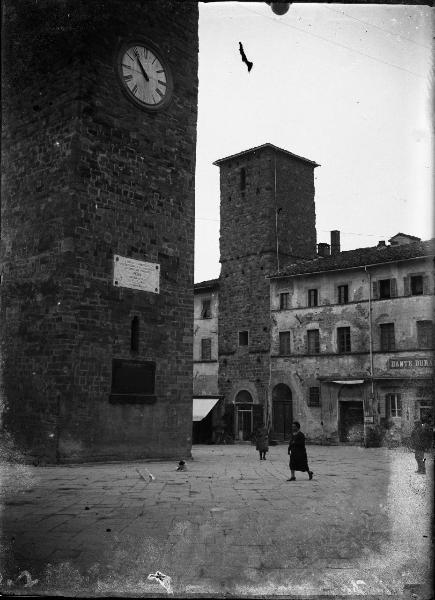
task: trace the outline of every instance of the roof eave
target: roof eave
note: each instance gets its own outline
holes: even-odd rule
[[[426,255],[421,255],[412,257],[398,258],[391,260],[382,262],[370,263],[361,263],[357,265],[341,267],[326,269],[315,271],[303,271],[296,273],[281,273],[269,275],[266,276],[267,279],[279,279],[285,277],[292,277],[314,275],[325,273],[358,269],[369,267],[373,267],[388,264],[401,262],[405,262],[409,260],[413,260],[429,258],[434,258],[434,254],[430,254]]]
[[[232,160],[253,152],[267,148],[271,148],[278,151],[293,157],[301,161],[309,164],[314,166],[314,168],[321,166],[321,165],[315,162],[293,153],[287,150],[278,147],[270,143],[266,143],[259,146],[248,149],[240,152],[217,160],[212,163],[213,165],[218,166],[225,162]]]

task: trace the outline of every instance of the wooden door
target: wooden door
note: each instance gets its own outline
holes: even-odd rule
[[[273,434],[276,439],[283,441],[287,440],[290,438],[292,422],[292,405],[290,401],[274,400],[272,409]]]
[[[290,388],[285,384],[280,383],[273,388],[272,395],[272,428],[274,440],[275,439],[282,441],[288,440],[291,434],[292,418],[292,394]]]

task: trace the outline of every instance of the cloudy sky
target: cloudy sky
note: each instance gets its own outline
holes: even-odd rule
[[[267,4],[252,2],[200,3],[199,105],[196,184],[196,215],[195,282],[219,277],[219,169],[211,164],[217,159],[269,142],[321,164],[315,171],[317,227],[318,241],[329,241],[330,229],[341,230],[342,250],[370,246],[401,231],[426,239],[432,236],[432,200],[431,47],[433,31],[433,9],[426,6],[319,4],[292,4],[286,16],[276,17]],[[248,57],[255,65],[249,74],[237,48],[240,40]]]

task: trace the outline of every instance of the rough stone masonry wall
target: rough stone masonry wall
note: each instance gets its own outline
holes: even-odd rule
[[[233,402],[238,391],[245,389],[251,393],[255,403],[265,404],[268,393],[270,373],[269,364],[270,332],[270,287],[265,275],[277,269],[275,210],[280,207],[278,232],[279,240],[280,263],[290,260],[289,256],[312,256],[315,251],[316,238],[314,200],[313,166],[269,148],[265,148],[235,159],[224,162],[221,166],[221,229],[220,246],[222,263],[219,290],[219,393],[225,395],[225,403]],[[238,347],[238,331],[249,330],[249,347]],[[240,189],[240,169],[245,167],[246,175],[245,191]],[[277,172],[276,199],[275,203],[275,163]]]
[[[4,50],[6,67],[3,78],[4,117],[3,158],[6,173],[2,193],[2,396],[6,404],[5,425],[19,444],[30,453],[50,461],[184,455],[190,452],[192,376],[194,189],[197,97],[197,4],[192,2],[130,0],[128,6],[121,0],[87,2],[46,0],[37,4],[29,0],[7,3],[4,13]],[[140,34],[157,43],[169,62],[174,78],[174,99],[166,110],[152,115],[138,109],[123,96],[115,72],[115,49],[121,38]],[[156,361],[156,404],[110,405],[112,358]],[[161,264],[160,295],[112,286],[113,254]],[[140,318],[140,345],[138,353],[130,352],[130,324],[134,315]]]
[[[263,403],[269,374],[269,284],[263,274],[272,264],[274,257],[269,255],[259,255],[222,264],[219,298],[219,393],[225,395],[225,402],[234,401],[234,395],[241,389],[246,389],[251,392],[255,403]],[[238,346],[238,333],[245,330],[249,332],[249,347]],[[245,382],[250,382],[251,386],[247,388]]]
[[[277,175],[276,181],[278,216],[277,230],[278,238],[278,247],[280,255],[280,268],[298,258],[308,258],[316,256],[316,226],[314,175],[314,166],[308,163],[286,155],[277,153],[276,160]]]

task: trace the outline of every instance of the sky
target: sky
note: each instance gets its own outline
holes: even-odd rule
[[[211,164],[216,160],[268,142],[321,164],[315,171],[315,191],[317,242],[330,242],[330,230],[341,230],[341,250],[373,246],[401,231],[427,240],[433,236],[433,170],[432,89],[432,62],[433,10],[429,6],[293,3],[285,16],[276,16],[265,2],[200,2],[199,41],[199,85],[196,176],[195,282],[216,278],[219,274],[219,168]],[[249,73],[239,54],[239,40],[253,66]]]

